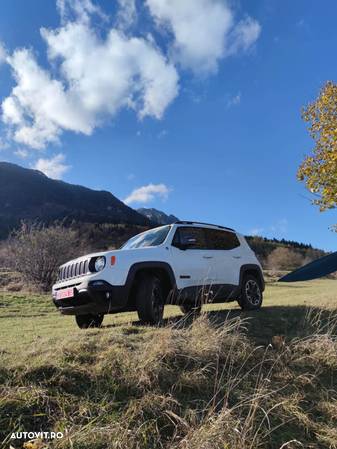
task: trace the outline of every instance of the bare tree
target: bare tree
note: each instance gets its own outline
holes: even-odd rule
[[[304,257],[299,253],[291,249],[284,247],[278,247],[271,252],[267,259],[267,265],[269,269],[276,270],[292,270],[297,268],[304,264]]]
[[[0,240],[0,270],[3,270],[7,268],[8,267],[7,252],[7,248],[5,242],[1,242]]]
[[[21,228],[13,233],[8,241],[8,262],[14,270],[20,273],[25,281],[45,291],[49,290],[56,278],[59,265],[78,255],[79,249],[77,233],[73,230],[57,224],[49,227],[36,223],[31,224],[23,222]]]

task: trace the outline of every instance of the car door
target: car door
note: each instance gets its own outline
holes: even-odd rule
[[[223,285],[238,285],[239,283],[240,270],[242,262],[242,250],[240,242],[235,232],[229,231],[230,230],[214,229],[208,228],[206,231],[206,237],[207,245],[211,252],[213,259],[215,278],[215,283]]]
[[[212,284],[215,280],[216,274],[214,269],[212,252],[207,249],[204,228],[199,227],[179,226],[176,231],[172,241],[171,252],[171,263],[176,279],[178,289],[188,288],[186,287],[204,286]]]

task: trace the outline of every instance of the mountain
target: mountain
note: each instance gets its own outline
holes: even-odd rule
[[[88,188],[51,179],[39,171],[25,168],[17,165],[5,162],[0,162],[0,238],[6,237],[11,230],[19,225],[22,220],[37,220],[47,224],[56,220],[74,221],[84,223],[122,223],[146,226],[150,225],[149,220],[141,214],[126,205],[110,193],[106,191],[96,191]]]
[[[175,223],[173,222],[179,221],[179,219],[173,215],[168,215],[163,212],[153,208],[138,208],[137,212],[148,218],[148,219],[154,223],[163,225],[168,224]]]

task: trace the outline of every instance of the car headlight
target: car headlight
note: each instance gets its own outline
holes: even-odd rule
[[[94,267],[96,272],[99,272],[103,270],[105,266],[106,262],[106,260],[104,256],[99,256],[101,257],[97,257],[94,263]]]

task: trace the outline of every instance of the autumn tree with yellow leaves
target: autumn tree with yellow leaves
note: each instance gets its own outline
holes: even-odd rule
[[[321,90],[320,94],[316,101],[308,105],[302,112],[302,116],[305,121],[309,123],[309,132],[315,143],[313,153],[305,158],[298,170],[298,178],[306,183],[307,188],[315,195],[314,204],[318,205],[321,211],[337,207],[337,85],[329,80]]]

